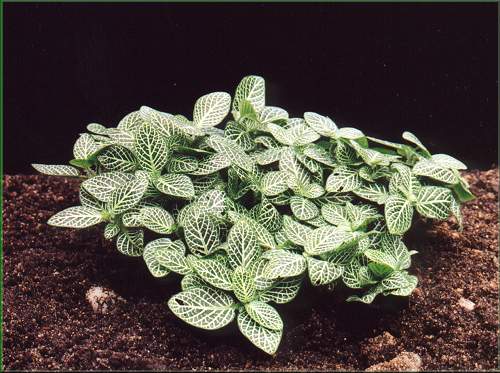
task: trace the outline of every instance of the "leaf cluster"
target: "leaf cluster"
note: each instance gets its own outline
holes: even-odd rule
[[[248,75],[238,84],[233,101],[228,93],[216,92],[202,96],[195,103],[192,118],[162,112],[145,106],[127,115],[112,129],[93,122],[74,144],[74,158],[69,165],[32,165],[44,174],[81,178],[80,205],[66,209],[51,217],[48,223],[60,227],[83,228],[103,223],[105,239],[116,241],[117,250],[128,256],[142,256],[153,277],[163,277],[173,272],[182,276],[181,291],[168,301],[169,309],[184,321],[199,328],[219,329],[236,319],[240,332],[257,347],[270,354],[275,354],[281,339],[284,324],[274,304],[290,303],[296,296],[305,280],[316,286],[342,284],[354,290],[348,301],[372,302],[377,295],[408,296],[417,285],[417,278],[408,273],[414,251],[408,249],[402,239],[415,216],[443,220],[453,215],[461,225],[460,204],[474,197],[459,172],[467,167],[463,163],[446,154],[431,154],[416,136],[409,132],[403,132],[404,143],[395,143],[367,136],[358,129],[338,126],[327,116],[307,111],[302,118],[291,118],[284,109],[266,105],[264,78]]]

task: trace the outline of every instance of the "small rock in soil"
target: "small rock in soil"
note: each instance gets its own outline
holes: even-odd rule
[[[475,307],[475,303],[469,300],[462,297],[459,300],[459,305],[467,311],[473,311]]]
[[[422,361],[419,355],[415,353],[409,352],[403,352],[397,356],[393,359],[389,361],[370,366],[366,371],[419,371],[422,365]]]
[[[100,314],[106,314],[112,312],[115,305],[119,302],[124,302],[124,299],[120,297],[115,293],[111,290],[103,288],[99,286],[95,286],[86,291],[86,298],[95,313]]]

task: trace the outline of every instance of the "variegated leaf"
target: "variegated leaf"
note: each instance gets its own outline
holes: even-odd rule
[[[250,317],[259,324],[265,328],[278,331],[283,329],[283,322],[280,316],[276,310],[271,306],[264,302],[260,301],[253,301],[246,304],[245,309]]]
[[[184,321],[196,327],[204,329],[212,330],[221,328],[228,324],[234,319],[235,315],[234,301],[232,297],[221,290],[206,288],[194,288],[189,290],[179,293],[170,298],[168,305],[172,312]]]
[[[295,217],[300,220],[309,220],[314,218],[319,215],[319,210],[317,206],[311,201],[302,197],[294,196],[289,199],[291,209]]]
[[[56,165],[36,164],[30,165],[36,170],[41,173],[46,175],[59,176],[78,176],[79,172],[77,168],[67,165]]]
[[[89,207],[79,206],[73,206],[75,207],[70,207],[55,214],[48,220],[48,224],[53,226],[73,228],[85,228],[99,223],[103,221],[102,215],[100,211]]]
[[[193,118],[194,125],[198,127],[212,127],[218,125],[226,117],[229,112],[231,103],[231,99],[230,95],[224,92],[214,92],[200,97],[196,102],[194,107]]]
[[[231,273],[229,269],[217,260],[213,259],[198,259],[193,262],[193,268],[198,275],[205,281],[214,287],[219,288],[225,290],[232,290],[232,286]]]
[[[195,195],[195,191],[194,186],[189,176],[180,174],[167,174],[159,177],[155,182],[155,186],[161,193],[173,196],[188,199],[192,199]]]
[[[406,232],[410,228],[412,220],[413,214],[413,208],[410,201],[395,195],[391,195],[386,200],[384,212],[387,226],[391,234],[400,235]]]
[[[151,125],[144,125],[137,133],[136,138],[136,142],[134,147],[136,156],[141,167],[145,170],[151,172],[160,172],[166,164],[170,155],[170,151],[165,141],[160,132]]]
[[[425,186],[421,188],[417,197],[416,208],[421,215],[431,218],[443,220],[448,218],[450,214],[453,197],[450,190],[446,188],[433,186]]]
[[[241,81],[237,87],[234,98],[233,103],[233,110],[238,111],[240,110],[240,103],[244,100],[250,102],[253,108],[257,111],[259,111],[263,109],[265,105],[265,82],[263,78],[259,76],[245,76]]]
[[[118,235],[116,244],[118,251],[125,255],[130,256],[140,256],[143,254],[144,246],[144,234],[142,230],[138,229],[131,229],[123,232]]]
[[[307,261],[308,273],[312,285],[316,286],[329,284],[341,276],[343,272],[343,267],[331,262],[326,261],[317,259],[312,257],[307,257]]]
[[[240,310],[237,320],[239,329],[244,336],[250,340],[254,345],[272,356],[276,351],[282,338],[282,331],[271,330],[264,327],[252,319],[248,313],[244,310]]]
[[[304,249],[309,255],[319,255],[333,251],[339,248],[344,244],[353,239],[353,234],[350,232],[344,231],[334,227],[321,227],[313,230],[311,234],[305,242]]]

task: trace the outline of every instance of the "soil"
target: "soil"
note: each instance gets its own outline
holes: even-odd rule
[[[200,331],[181,322],[169,310],[164,301],[179,290],[177,278],[158,280],[150,276],[141,258],[130,258],[119,254],[112,244],[102,240],[100,228],[77,230],[49,227],[45,223],[52,214],[66,207],[77,204],[77,181],[45,176],[5,176],[3,215],[4,269],[4,367],[9,370],[72,369],[240,370],[363,370],[372,365],[393,359],[403,351],[420,355],[423,370],[486,370],[497,368],[498,309],[498,168],[487,171],[471,171],[464,174],[478,198],[463,206],[464,228],[459,232],[455,221],[437,222],[418,221],[406,240],[407,246],[420,252],[413,257],[412,273],[419,278],[419,286],[409,298],[380,298],[371,306],[347,303],[342,290],[330,292],[323,288],[302,290],[295,302],[279,307],[286,325],[277,356],[271,357],[255,348],[238,333],[235,325],[216,332]],[[116,302],[111,313],[95,313],[86,298],[87,292],[96,285],[117,294],[122,301]],[[461,298],[475,303],[467,311]]]

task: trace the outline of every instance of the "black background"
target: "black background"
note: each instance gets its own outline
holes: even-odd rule
[[[491,4],[199,4],[6,4],[4,10],[4,134],[5,146],[4,169],[5,173],[33,173],[29,163],[65,163],[72,158],[72,146],[79,132],[83,132],[87,123],[95,122],[114,127],[125,114],[144,104],[163,111],[191,116],[195,99],[208,92],[223,90],[232,94],[240,79],[247,74],[263,75],[267,82],[267,104],[286,108],[292,116],[301,116],[304,111],[314,111],[331,116],[339,126],[354,126],[371,135],[397,141],[404,130],[413,131],[435,153],[447,153],[462,159],[472,168],[487,168],[497,161],[497,43],[497,4]]]

